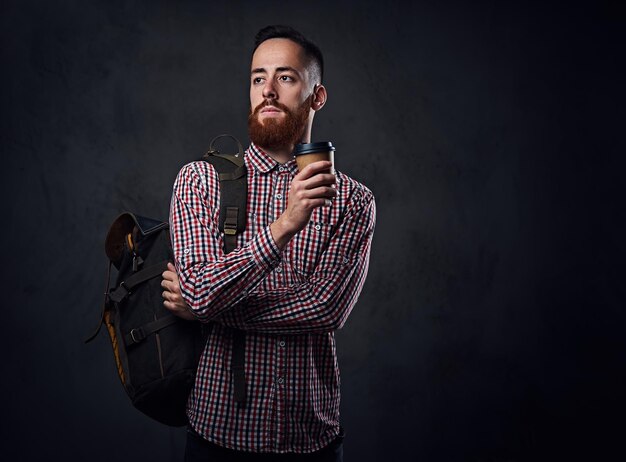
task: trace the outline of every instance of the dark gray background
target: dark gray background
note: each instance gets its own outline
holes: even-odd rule
[[[105,277],[104,235],[112,219],[123,209],[166,219],[172,182],[180,166],[202,154],[214,133],[230,132],[246,140],[249,59],[254,32],[270,23],[290,23],[317,42],[325,53],[329,103],[315,119],[314,139],[330,139],[338,146],[337,167],[370,187],[377,197],[378,219],[368,280],[354,312],[337,336],[342,378],[342,423],[346,428],[345,461],[495,461],[603,459],[623,453],[626,370],[623,191],[620,186],[624,163],[623,54],[626,15],[617,2],[560,5],[492,2],[347,2],[339,0],[306,3],[175,1],[2,1],[2,190],[3,194],[2,401],[2,460],[16,460],[181,461],[185,432],[156,424],[132,409],[121,387],[105,334],[86,347],[81,341],[97,323]]]

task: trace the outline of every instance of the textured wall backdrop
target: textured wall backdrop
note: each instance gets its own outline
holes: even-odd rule
[[[338,168],[371,187],[377,197],[378,217],[369,276],[358,305],[337,337],[342,377],[342,421],[347,430],[345,461],[492,461],[561,460],[585,453],[590,461],[616,450],[624,429],[626,361],[622,171],[624,148],[623,69],[625,10],[614,2],[535,6],[489,2],[446,2],[320,1],[316,2],[94,1],[4,1],[1,6],[2,66],[1,79],[3,228],[2,367],[2,459],[7,460],[179,461],[182,457],[185,431],[159,426],[132,409],[120,385],[105,335],[86,347],[81,341],[97,323],[105,274],[104,237],[110,221],[123,209],[166,219],[173,180],[180,166],[202,154],[214,133],[230,132],[246,140],[249,60],[254,32],[268,24],[286,22],[310,36],[325,51],[328,104],[315,120],[314,139],[331,139],[338,147]]]

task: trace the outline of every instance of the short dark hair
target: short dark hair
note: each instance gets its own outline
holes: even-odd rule
[[[255,44],[253,54],[260,44],[267,40],[274,38],[283,38],[288,39],[296,43],[302,47],[307,58],[313,63],[314,70],[317,74],[320,84],[323,78],[324,66],[323,56],[321,51],[317,45],[308,39],[301,33],[289,26],[281,25],[269,25],[259,30],[255,37]]]

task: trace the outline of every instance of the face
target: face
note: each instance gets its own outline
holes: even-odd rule
[[[251,140],[260,146],[267,149],[288,147],[302,140],[303,135],[310,123],[314,111],[316,86],[311,83],[306,57],[301,47],[288,39],[277,38],[267,40],[259,45],[253,56],[251,70],[250,96],[251,110],[249,117],[249,128]]]

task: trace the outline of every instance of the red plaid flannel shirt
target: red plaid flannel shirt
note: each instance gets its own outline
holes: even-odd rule
[[[281,253],[272,239],[269,226],[286,208],[291,181],[297,172],[295,159],[281,165],[253,144],[245,152],[245,163],[248,170],[247,228],[238,238],[238,247],[226,256],[223,251],[223,234],[218,230],[219,198],[219,180],[214,168],[207,162],[192,162],[181,169],[175,183],[171,205],[170,223],[175,259],[183,297],[200,320],[215,322],[199,365],[195,386],[188,401],[188,417],[193,428],[206,439],[224,447],[252,452],[303,453],[315,451],[327,445],[339,432],[340,377],[336,354],[334,331],[342,327],[358,298],[366,276],[375,221],[375,202],[370,189],[337,171],[337,195],[332,206],[315,209],[307,226],[295,236]],[[243,408],[234,401],[231,371],[232,328],[246,330],[245,363],[247,402]]]

